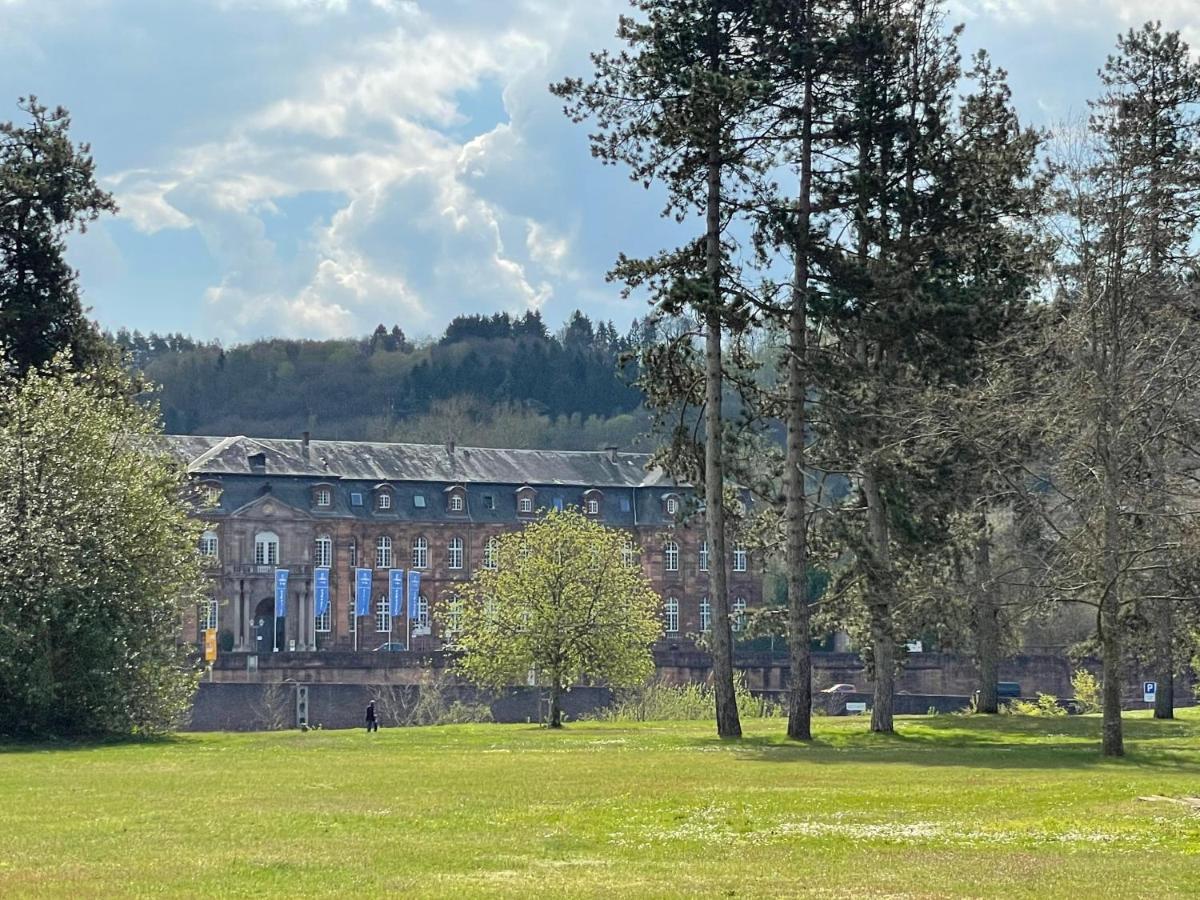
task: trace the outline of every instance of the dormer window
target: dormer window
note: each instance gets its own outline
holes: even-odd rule
[[[461,512],[464,507],[463,497],[459,494],[455,494],[450,497],[450,503],[449,507],[451,512]]]
[[[531,513],[533,508],[532,505],[532,498],[528,497],[523,497],[519,499],[519,511],[523,513]]]
[[[446,508],[448,512],[455,513],[461,513],[465,511],[466,505],[466,495],[465,488],[460,485],[455,485],[445,489],[446,499]]]
[[[678,511],[678,501],[674,498],[668,498],[666,501],[666,511],[668,515],[675,515]]]
[[[391,495],[385,492],[380,494],[378,498],[378,510],[390,510],[392,505],[391,500]]]
[[[327,508],[331,506],[332,498],[332,494],[330,488],[318,487],[314,493],[315,505],[320,508]]]
[[[200,485],[200,502],[203,507],[208,508],[216,507],[220,504],[222,492],[222,486],[217,482],[205,482]]]
[[[590,516],[598,516],[600,512],[602,493],[597,489],[593,488],[584,492],[583,497],[584,499],[583,508],[586,514]]]
[[[265,470],[266,464],[266,454],[263,452],[257,452],[248,455],[247,460],[248,464],[252,471],[259,472]]]
[[[527,485],[520,488],[516,491],[518,513],[522,515],[528,515],[534,513],[534,501],[537,493],[535,489]]]

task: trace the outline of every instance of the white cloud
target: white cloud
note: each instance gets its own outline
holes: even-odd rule
[[[535,37],[508,29],[498,35],[443,29],[407,4],[375,4],[407,18],[390,33],[358,45],[354,55],[308,73],[301,93],[280,97],[235,124],[225,137],[181,152],[163,169],[127,171],[109,179],[126,216],[143,232],[195,226],[224,274],[206,291],[206,304],[224,338],[266,333],[354,334],[377,321],[401,319],[425,327],[444,319],[447,307],[486,295],[493,306],[540,307],[553,292],[548,281],[531,276],[526,261],[557,271],[563,264],[568,244],[536,235],[514,258],[501,235],[509,213],[481,197],[473,187],[496,159],[511,162],[521,143],[505,121],[463,141],[449,133],[469,123],[460,98],[492,80],[502,84],[548,55]],[[290,200],[312,192],[343,197],[340,207],[290,260],[268,234],[271,221]],[[316,3],[326,11],[340,11],[335,3]],[[302,10],[313,3],[286,3]]]

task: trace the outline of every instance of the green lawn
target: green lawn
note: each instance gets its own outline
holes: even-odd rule
[[[185,736],[158,743],[75,748],[0,747],[0,896],[231,895],[378,895],[401,891],[424,896],[540,895],[545,900],[560,896],[1070,897],[1074,898],[1200,896],[1200,812],[1181,804],[1137,798],[1200,796],[1200,711],[1190,710],[1172,724],[1130,717],[1128,759],[1112,763],[1098,758],[1098,719],[916,717],[898,721],[902,737],[873,738],[862,719],[818,720],[818,740],[809,748],[786,744],[779,721],[753,721],[743,742],[720,743],[705,723],[632,725],[575,724],[559,734],[528,726],[461,726],[402,730]]]

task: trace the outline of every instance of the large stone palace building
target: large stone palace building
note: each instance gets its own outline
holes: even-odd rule
[[[663,601],[664,641],[681,642],[709,627],[708,558],[702,523],[688,517],[690,491],[649,465],[649,456],[611,450],[594,452],[487,449],[417,444],[295,440],[167,435],[167,448],[185,464],[202,500],[197,511],[208,523],[199,549],[209,563],[213,593],[185,623],[185,641],[199,641],[204,628],[216,629],[223,645],[239,652],[373,650],[385,644],[425,651],[441,648],[453,634],[455,596],[478,568],[489,563],[489,539],[535,519],[543,509],[575,507],[603,524],[628,531],[630,546]],[[744,547],[730,543],[730,603],[735,612],[757,604],[761,596],[761,568]],[[395,567],[421,572],[420,596],[411,622],[407,605],[396,619],[388,613],[388,572]],[[372,604],[367,617],[354,614],[355,568],[372,568]],[[315,615],[314,569],[329,566],[331,604],[325,615]],[[274,615],[276,569],[288,570],[286,617],[276,622]]]

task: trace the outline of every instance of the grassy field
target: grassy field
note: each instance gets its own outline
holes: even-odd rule
[[[703,723],[629,725],[577,724],[558,734],[528,726],[459,726],[402,730],[183,736],[158,743],[87,747],[0,747],[0,896],[259,896],[282,895],[557,896],[1070,897],[1200,897],[1200,811],[1164,799],[1200,795],[1200,714],[1190,709],[1174,724],[1130,717],[1128,759],[1112,763],[1098,758],[1098,719],[920,717],[900,720],[898,738],[872,737],[859,720],[818,720],[818,741],[805,748],[786,744],[780,721],[751,722],[746,740],[722,744]]]

